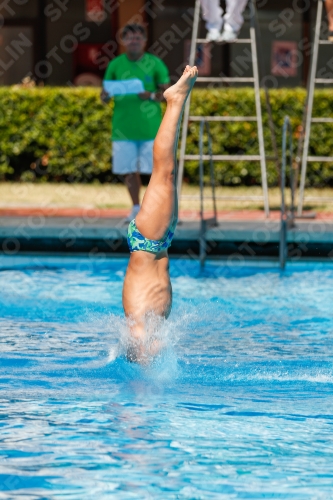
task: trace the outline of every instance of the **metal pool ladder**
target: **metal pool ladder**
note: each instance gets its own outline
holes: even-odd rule
[[[294,227],[295,209],[295,195],[294,190],[293,167],[293,155],[292,130],[290,120],[287,115],[284,119],[283,127],[282,148],[281,179],[280,183],[281,191],[281,220],[280,233],[279,254],[280,268],[284,270],[288,254],[288,240],[287,236],[288,230]],[[286,181],[286,175],[287,157],[289,151],[290,182],[291,194],[291,206],[289,210],[286,209],[285,195]]]
[[[319,45],[333,45],[329,40],[324,40],[320,38],[323,4],[323,0],[318,0],[317,13],[312,58],[311,69],[308,81],[307,99],[304,114],[305,121],[303,153],[302,156],[300,189],[299,193],[298,210],[297,212],[298,216],[302,216],[303,205],[304,201],[318,202],[322,202],[324,198],[313,197],[305,199],[304,194],[306,178],[307,162],[333,162],[333,156],[309,156],[309,150],[311,127],[311,123],[333,123],[333,117],[322,118],[312,116],[314,96],[315,84],[333,84],[333,78],[320,78],[316,77],[317,72]],[[301,150],[301,142],[303,139],[303,135],[301,134],[300,139],[299,150]],[[329,198],[324,200],[327,201],[332,202],[332,198]]]
[[[223,76],[217,77],[198,77],[197,82],[212,84],[217,83],[251,83],[254,87],[256,114],[255,116],[190,116],[190,96],[187,100],[184,111],[179,161],[178,180],[178,192],[181,193],[181,188],[183,179],[184,163],[187,160],[199,160],[199,155],[186,154],[186,146],[189,121],[200,122],[203,117],[208,121],[217,122],[257,122],[257,134],[259,146],[259,154],[253,155],[212,155],[210,161],[260,161],[263,196],[243,196],[233,197],[236,201],[249,200],[258,200],[263,201],[266,216],[269,216],[268,186],[267,181],[266,159],[262,118],[262,111],[261,107],[257,43],[257,35],[258,25],[256,21],[256,7],[255,0],[249,0],[251,20],[250,38],[242,39],[238,39],[233,43],[242,44],[249,44],[251,48],[252,67],[253,77],[227,77]],[[194,18],[189,61],[189,65],[194,66],[197,48],[197,44],[202,43],[210,43],[205,39],[198,38],[199,25],[200,19],[200,0],[196,0],[195,5]],[[269,120],[272,136],[272,143],[276,144],[272,119]],[[270,116],[270,108],[267,90],[266,91],[266,102]],[[276,157],[273,158],[277,160],[278,155],[276,147]],[[219,197],[219,199],[227,199],[224,197]]]
[[[200,122],[199,151],[199,165],[200,187],[200,235],[199,239],[200,249],[200,264],[203,269],[207,253],[206,234],[207,230],[218,225],[217,220],[216,193],[215,195],[215,179],[213,159],[212,148],[212,140],[209,123],[204,117]],[[208,198],[213,200],[213,217],[207,218],[204,217],[204,168],[203,163],[205,158],[204,151],[204,134],[206,130],[208,138],[208,155],[210,163],[210,183],[212,191],[212,196]]]

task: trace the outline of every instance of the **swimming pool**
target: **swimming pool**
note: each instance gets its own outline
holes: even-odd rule
[[[332,498],[333,478],[332,390],[333,386],[333,266],[321,264],[296,265],[282,273],[275,268],[209,262],[201,275],[196,261],[172,260],[171,269],[174,293],[174,309],[165,331],[169,349],[150,369],[143,369],[116,356],[119,332],[122,327],[121,288],[127,261],[123,259],[1,258],[0,262],[0,323],[1,327],[0,392],[0,498],[142,499],[278,498],[307,499]]]

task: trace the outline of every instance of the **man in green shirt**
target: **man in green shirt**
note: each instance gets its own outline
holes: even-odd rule
[[[145,48],[147,39],[145,29],[141,24],[127,24],[122,31],[122,41],[125,47],[125,53],[117,57],[110,62],[105,73],[104,80],[121,80],[138,79],[142,81],[145,91],[139,94],[121,95],[114,96],[114,109],[112,122],[113,162],[113,174],[124,176],[125,183],[128,188],[133,204],[133,208],[127,219],[131,220],[135,218],[140,208],[139,193],[141,184],[140,173],[151,175],[153,163],[153,143],[161,122],[162,116],[160,103],[163,99],[163,91],[167,88],[170,81],[168,70],[162,60],[155,56],[145,52]],[[103,89],[101,96],[102,102],[107,102],[111,99]]]

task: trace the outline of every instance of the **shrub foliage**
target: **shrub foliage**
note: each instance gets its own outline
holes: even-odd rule
[[[28,89],[1,87],[0,92],[0,178],[10,180],[88,182],[98,181],[104,182],[113,180],[110,169],[111,155],[111,131],[112,103],[106,107],[100,102],[98,89],[88,88],[36,88]],[[194,89],[191,103],[191,114],[202,115],[255,115],[254,90],[245,88],[221,88],[208,90]],[[256,122],[234,122],[230,123],[210,123],[213,140],[213,152],[217,154],[259,154]],[[306,93],[304,89],[282,89],[269,91],[279,151],[281,150],[281,133],[284,116],[288,114],[292,121],[295,153]],[[215,164],[218,183],[229,185],[253,185],[261,183],[260,162],[221,162]],[[312,129],[309,155],[333,156],[333,124],[313,124]],[[316,187],[333,185],[333,164],[317,162],[308,164],[308,184]],[[326,90],[318,90],[315,95],[314,116],[328,117],[333,106],[333,94]],[[198,152],[199,124],[194,122],[189,125],[187,153],[194,154]],[[262,103],[266,152],[268,156],[273,154],[270,132],[264,97],[262,93]],[[185,177],[190,182],[198,182],[198,162],[186,162]],[[269,185],[274,186],[278,181],[278,172],[274,162],[267,162]]]

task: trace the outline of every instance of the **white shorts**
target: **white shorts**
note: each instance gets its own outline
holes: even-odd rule
[[[151,175],[153,166],[153,148],[154,140],[150,140],[148,141],[113,141],[112,146],[113,151],[112,154],[113,159],[112,166],[112,173],[120,175],[125,175],[131,173],[138,172]]]

